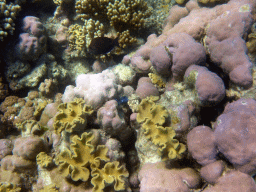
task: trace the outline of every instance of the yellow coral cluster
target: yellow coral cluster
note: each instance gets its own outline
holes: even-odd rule
[[[137,29],[143,27],[145,22],[145,18],[149,17],[151,13],[151,9],[149,9],[146,2],[142,0],[113,0],[115,1],[109,3],[107,7],[107,15],[110,21],[110,25],[112,26],[119,31],[122,30],[126,30],[127,28],[131,29],[133,28]]]
[[[21,190],[21,188],[16,186],[15,184],[7,183],[1,183],[0,186],[0,191],[3,192],[20,192]]]
[[[39,192],[59,192],[60,191],[58,187],[54,184],[49,185],[45,186],[42,190],[41,188]]]
[[[112,36],[119,36],[119,44],[121,48],[125,48],[128,45],[133,43],[137,41],[136,38],[131,36],[131,32],[136,32],[140,29],[144,27],[145,19],[149,17],[152,11],[152,9],[148,7],[146,2],[143,0],[84,0],[76,0],[75,3],[76,16],[75,19],[85,21],[84,27],[81,26],[77,29],[77,25],[71,26],[69,31],[71,36],[70,41],[71,49],[75,50],[78,49],[79,53],[84,46],[85,50],[89,45],[92,39],[99,36],[103,36],[106,34]],[[86,21],[92,20],[95,24],[95,26],[87,22]],[[118,49],[114,54],[119,54],[122,52]],[[76,29],[80,35],[75,35]],[[88,28],[85,32],[84,28]],[[86,40],[83,39],[86,38]]]
[[[87,124],[87,117],[93,113],[93,109],[90,106],[86,105],[84,100],[80,98],[76,98],[74,101],[67,103],[63,103],[58,106],[58,113],[55,117],[54,122],[54,128],[57,134],[59,134],[64,130],[70,133],[75,131],[76,132],[83,132]]]
[[[44,152],[40,152],[36,157],[37,166],[38,165],[39,165],[43,168],[47,168],[51,166],[53,162],[53,161],[52,157],[51,157]]]
[[[40,125],[39,125],[37,121],[33,120],[27,120],[23,121],[21,123],[17,123],[16,126],[21,132],[22,137],[25,137],[33,135],[38,135],[43,132],[43,130]]]
[[[21,9],[21,7],[20,6],[16,4],[16,5],[12,3],[8,4],[6,4],[6,0],[0,0],[0,16],[1,14],[0,23],[0,40],[3,41],[5,37],[9,34],[11,34],[12,35],[15,29],[15,25],[14,22],[18,13]]]
[[[162,160],[173,159],[179,159],[186,150],[186,149],[185,145],[181,143],[176,139],[173,138],[177,135],[172,127],[164,127],[163,124],[165,123],[167,116],[168,118],[168,113],[166,109],[162,106],[157,104],[149,98],[144,98],[141,102],[139,106],[137,117],[137,122],[142,123],[141,127],[146,137],[159,147],[158,151],[162,157]]]
[[[153,84],[160,88],[164,88],[166,84],[165,83],[161,77],[161,76],[158,75],[154,73],[149,73],[148,75],[151,80]]]
[[[125,185],[124,178],[129,176],[129,174],[125,167],[123,166],[119,166],[119,162],[117,161],[113,161],[115,162],[110,162],[106,163],[103,169],[99,169],[97,168],[93,170],[91,174],[93,178],[92,178],[91,182],[94,187],[94,191],[101,192],[105,187],[106,186],[115,184],[114,185],[114,190],[116,191],[120,191],[125,189]]]
[[[92,19],[87,19],[89,20],[84,20],[84,24],[83,26],[78,24],[76,24],[69,26],[68,30],[69,36],[69,46],[71,50],[76,52],[74,56],[86,56],[87,50],[93,38],[103,36],[104,32],[104,28],[103,24],[98,21],[99,20],[96,21]]]
[[[110,184],[113,184],[115,190],[125,190],[126,187],[123,179],[129,175],[127,170],[123,166],[119,166],[119,162],[115,161],[110,163],[107,154],[108,148],[103,145],[94,146],[92,143],[94,136],[92,133],[82,133],[81,138],[75,135],[72,139],[72,143],[70,146],[70,150],[66,149],[62,152],[55,158],[55,162],[58,166],[59,171],[66,177],[70,177],[74,182],[79,180],[84,181],[88,181],[91,175],[92,178],[91,183],[94,185],[93,192],[102,192],[104,188]]]
[[[136,42],[137,42],[137,38],[136,37],[132,37],[130,34],[129,30],[126,30],[121,33],[118,32],[117,34],[119,39],[118,38],[119,46],[122,48],[126,48],[128,44],[129,45],[132,44]]]

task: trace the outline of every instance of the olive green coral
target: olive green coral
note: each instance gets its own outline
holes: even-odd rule
[[[20,11],[21,7],[18,5],[12,3],[8,4],[6,4],[6,0],[0,0],[0,40],[3,41],[5,37],[9,34],[11,34],[12,35],[15,29],[15,25],[14,22],[19,11]]]
[[[87,119],[88,115],[92,114],[93,110],[90,106],[86,105],[84,100],[80,98],[76,98],[74,101],[67,103],[63,103],[58,106],[58,113],[55,117],[54,122],[54,127],[55,131],[59,134],[64,130],[70,133],[74,131],[79,132],[83,132],[87,124]]]
[[[44,168],[48,168],[49,167],[53,164],[53,160],[52,157],[51,157],[44,152],[40,152],[36,157],[36,160],[37,164]]]
[[[131,36],[130,34],[136,32],[140,29],[145,27],[145,22],[152,12],[152,8],[148,6],[144,0],[83,0],[75,0],[75,8],[76,14],[75,19],[85,21],[84,26],[80,26],[79,33],[81,35],[74,35],[73,27],[77,28],[77,24],[70,27],[70,40],[71,50],[79,49],[80,50],[84,46],[86,50],[90,44],[91,40],[96,37],[103,36],[106,34],[110,37],[119,37],[119,46],[124,48],[128,45],[133,43],[137,41],[136,38]],[[87,22],[87,20],[93,21],[95,24],[95,26]],[[120,48],[114,54],[121,54]],[[87,28],[87,31],[84,29]]]
[[[168,116],[168,114],[167,110],[165,110],[163,106],[154,104],[156,103],[152,99],[152,97],[146,97],[148,98],[143,99],[140,104],[138,109],[137,120],[140,123],[142,123],[146,121],[147,119],[152,121],[154,124],[159,125],[163,125],[163,124]]]
[[[74,55],[70,55],[73,56],[86,56],[87,50],[88,49],[92,39],[96,37],[98,37],[103,36],[104,32],[104,25],[97,20],[89,19],[88,20],[84,20],[84,25],[74,24],[69,26],[68,30],[69,36],[69,46],[72,51],[75,51]]]
[[[79,180],[86,181],[89,179],[90,175],[90,169],[93,169],[99,167],[101,161],[107,161],[110,159],[106,156],[108,149],[103,145],[99,145],[96,147],[91,144],[91,140],[92,141],[94,137],[92,133],[83,133],[80,139],[77,135],[72,138],[72,143],[70,146],[70,150],[66,149],[62,152],[55,158],[55,162],[58,166],[60,172],[66,177],[70,176],[72,180],[77,181]]]
[[[179,143],[179,141],[173,137],[177,136],[176,135],[175,130],[171,127],[165,127],[163,126],[168,116],[168,112],[167,111],[163,106],[155,104],[155,102],[151,100],[149,99],[151,98],[146,98],[141,101],[139,108],[137,116],[137,122],[142,123],[142,124],[141,128],[147,139],[151,140],[153,144],[154,144],[159,147],[158,151],[162,158],[162,160],[173,159],[179,159],[183,156],[182,155],[186,150],[185,144]]]
[[[92,171],[92,178],[91,182],[94,187],[93,190],[95,192],[103,192],[103,190],[106,186],[113,185],[114,185],[114,190],[117,191],[125,190],[126,188],[124,178],[126,178],[130,175],[124,166],[119,166],[119,162],[117,161],[113,161],[115,162],[110,162],[106,163],[103,169],[99,169],[97,168]]]
[[[21,188],[16,186],[15,184],[7,183],[1,183],[0,186],[0,191],[3,192],[20,192],[21,190]]]

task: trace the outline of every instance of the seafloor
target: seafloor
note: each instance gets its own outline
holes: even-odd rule
[[[67,192],[250,192],[256,192],[255,176],[256,172],[256,8],[256,0],[14,0],[0,0],[0,120],[0,192],[50,192],[54,191]]]

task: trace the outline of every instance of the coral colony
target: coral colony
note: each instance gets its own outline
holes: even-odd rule
[[[256,138],[256,0],[61,0],[20,0],[12,1],[0,0],[0,39],[1,49],[0,64],[0,191],[17,192],[155,192],[159,191],[174,192],[225,192],[256,192]]]

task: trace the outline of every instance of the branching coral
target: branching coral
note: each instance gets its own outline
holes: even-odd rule
[[[93,38],[102,36],[107,33],[110,37],[119,36],[119,46],[124,48],[128,45],[133,43],[137,41],[137,38],[130,36],[131,32],[136,32],[140,29],[144,27],[145,19],[150,16],[151,10],[147,5],[146,1],[140,0],[130,0],[126,1],[122,0],[76,0],[75,5],[76,15],[75,19],[85,21],[84,26],[77,24],[71,25],[69,28],[69,32],[70,36],[69,40],[69,44],[72,51],[76,51],[79,53],[73,55],[75,56],[86,55],[90,43]],[[120,54],[120,48],[115,50],[115,54]]]
[[[15,29],[15,27],[14,20],[15,20],[17,15],[21,8],[19,5],[16,5],[12,3],[8,4],[6,4],[6,0],[0,0],[0,22],[1,20],[0,29],[0,40],[3,41],[4,37],[5,37],[9,34],[11,34],[12,35]]]
[[[90,175],[90,169],[96,168],[100,166],[100,162],[103,161],[107,161],[108,157],[106,156],[107,152],[108,149],[103,145],[99,145],[95,148],[91,143],[94,137],[91,133],[83,133],[80,139],[77,135],[72,138],[72,143],[70,146],[70,150],[68,149],[65,150],[58,155],[55,159],[55,163],[57,164],[60,171],[66,177],[70,176],[72,180],[77,181],[79,180],[86,181],[89,179]]]
[[[110,21],[110,25],[117,29],[118,31],[120,30],[133,29],[138,29],[144,26],[145,20],[145,18],[149,17],[151,11],[148,7],[146,2],[142,0],[116,0],[114,1],[109,3],[107,7],[107,15]]]
[[[84,26],[82,26],[78,24],[71,25],[68,30],[69,35],[69,45],[71,50],[76,52],[76,55],[82,56],[86,55],[87,51],[87,47],[88,48],[90,44],[92,39],[96,37],[102,36],[104,32],[103,29],[103,24],[98,21],[92,20],[94,19],[90,19],[88,20],[84,20]]]
[[[87,105],[85,105],[85,101],[83,99],[79,98],[75,98],[75,100],[71,102],[67,103],[60,104],[58,108],[58,113],[55,118],[54,123],[54,127],[55,131],[59,134],[64,130],[71,133],[71,132],[75,131],[79,132],[83,132],[85,127],[86,127],[87,121],[87,116],[93,113],[93,111],[91,107]]]

